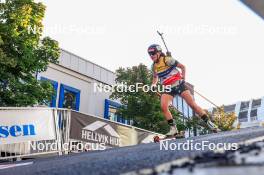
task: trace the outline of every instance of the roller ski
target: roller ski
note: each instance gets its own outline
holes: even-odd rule
[[[184,132],[178,132],[177,128],[175,127],[177,126],[170,126],[170,130],[165,136],[165,137],[154,136],[153,140],[154,140],[155,143],[160,142],[162,140],[173,139],[177,139],[184,138]]]
[[[217,133],[222,131],[218,128],[218,126],[213,123],[209,118],[204,118],[206,119],[202,119],[202,124],[201,125],[209,130],[214,133]]]

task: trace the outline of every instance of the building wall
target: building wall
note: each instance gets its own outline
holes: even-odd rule
[[[261,106],[258,110],[258,119],[262,121],[264,121],[264,97],[262,97],[261,100]]]
[[[106,84],[111,85],[114,83],[115,79],[115,73],[100,66],[82,58],[70,52],[63,50],[61,50],[61,55],[59,59],[59,65],[69,69],[96,80],[100,82],[102,82]]]
[[[38,74],[39,78],[43,77],[50,80],[57,82],[58,84],[56,99],[56,107],[59,107],[60,93],[61,85],[63,84],[79,90],[80,92],[80,104],[79,111],[85,113],[94,115],[102,117],[104,116],[104,107],[105,99],[109,99],[110,93],[108,92],[104,92],[94,91],[94,84],[112,85],[114,84],[115,77],[114,73],[108,70],[90,62],[79,57],[69,52],[63,50],[59,59],[59,64],[54,64],[50,63],[48,67],[47,71]]]

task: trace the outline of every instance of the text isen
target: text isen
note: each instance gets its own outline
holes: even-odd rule
[[[23,136],[29,136],[36,135],[35,128],[36,127],[32,124],[27,124],[29,125],[24,125],[18,126],[20,125],[6,126],[0,126],[0,138],[6,138],[10,136],[14,137]]]

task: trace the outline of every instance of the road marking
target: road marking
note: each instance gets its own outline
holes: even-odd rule
[[[24,163],[12,164],[0,165],[0,170],[5,169],[16,167],[30,165],[34,163],[32,162],[26,162],[28,163]]]

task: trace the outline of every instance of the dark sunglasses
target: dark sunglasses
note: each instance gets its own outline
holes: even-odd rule
[[[152,56],[158,53],[154,51],[150,52],[148,52],[150,56]]]

